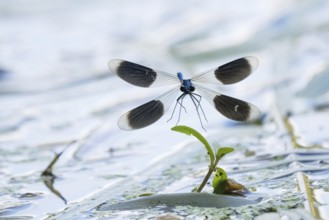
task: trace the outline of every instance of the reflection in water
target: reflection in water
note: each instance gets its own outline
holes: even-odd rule
[[[77,141],[71,141],[73,142],[69,143],[67,147],[63,149],[60,153],[56,153],[54,158],[53,159],[47,167],[42,173],[41,176],[44,183],[50,191],[63,200],[66,205],[67,203],[67,201],[62,195],[59,191],[54,188],[54,183],[56,178],[57,178],[53,173],[52,168],[53,170],[53,167],[65,150],[71,145]]]
[[[54,188],[54,180],[57,178],[54,176],[41,176],[44,178],[42,178],[44,183],[50,191],[63,200],[66,205],[67,203],[67,201],[62,195],[59,191]]]

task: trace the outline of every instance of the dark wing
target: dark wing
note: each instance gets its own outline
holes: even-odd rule
[[[131,110],[120,117],[118,121],[118,125],[121,129],[126,130],[133,130],[143,128],[152,124],[161,118],[164,114],[169,108],[175,99],[179,90],[179,87],[177,87],[165,93],[159,97],[136,108]]]
[[[147,67],[138,64],[123,60],[117,59],[109,60],[108,64],[111,71],[127,82],[136,86],[143,87],[153,87],[171,85],[180,83],[179,79],[174,75]]]
[[[244,57],[230,62],[211,70],[197,75],[191,78],[191,81],[195,83],[200,83],[219,84],[217,83],[224,85],[236,83],[246,78],[247,77],[257,68],[258,64],[258,60],[256,57],[248,56],[249,57]]]
[[[200,85],[197,85],[196,88],[199,91],[203,98],[204,98],[219,112],[226,117],[233,120],[238,121],[252,121],[259,118],[261,114],[260,110],[255,106],[247,102],[231,97],[218,93]]]

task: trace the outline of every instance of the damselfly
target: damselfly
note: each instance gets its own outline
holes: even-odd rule
[[[141,87],[154,87],[172,85],[176,85],[176,87],[168,91],[159,97],[136,108],[122,115],[118,121],[118,125],[121,129],[128,130],[140,129],[152,124],[161,118],[169,108],[176,98],[175,107],[169,120],[173,117],[176,107],[179,106],[179,121],[182,108],[186,111],[183,101],[186,96],[190,97],[196,109],[202,128],[203,126],[200,114],[207,120],[201,105],[202,98],[204,98],[219,112],[227,118],[237,121],[250,121],[256,119],[260,116],[260,112],[257,107],[247,102],[231,97],[227,96],[208,88],[207,84],[227,85],[236,83],[248,77],[258,66],[258,61],[256,57],[248,56],[230,62],[213,69],[194,76],[190,79],[184,79],[183,75],[180,71],[175,75],[154,69],[124,60],[116,59],[109,61],[109,68],[122,79],[131,84]],[[195,93],[196,89],[200,94]],[[178,97],[179,91],[181,93]]]

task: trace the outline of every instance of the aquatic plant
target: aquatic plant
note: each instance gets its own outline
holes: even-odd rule
[[[211,176],[215,172],[212,183],[214,190],[213,192],[217,194],[222,194],[231,190],[230,182],[228,178],[225,170],[217,166],[218,163],[223,156],[234,151],[234,149],[230,147],[221,147],[216,143],[213,144],[213,147],[209,144],[205,137],[195,130],[187,126],[179,125],[172,128],[171,130],[193,136],[199,140],[204,146],[209,156],[210,163],[208,171],[200,186],[197,187],[195,191],[197,192],[201,192]],[[244,188],[241,184],[240,188]]]

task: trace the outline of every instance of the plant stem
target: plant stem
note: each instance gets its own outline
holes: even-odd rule
[[[198,186],[197,192],[201,192],[208,181],[212,174],[215,170],[218,163],[220,159],[221,158],[216,156],[214,163],[209,166],[209,169],[204,179],[199,187]]]
[[[200,186],[198,187],[197,192],[201,192],[204,187],[209,179],[213,171],[213,169],[209,167],[209,168],[208,172]]]

